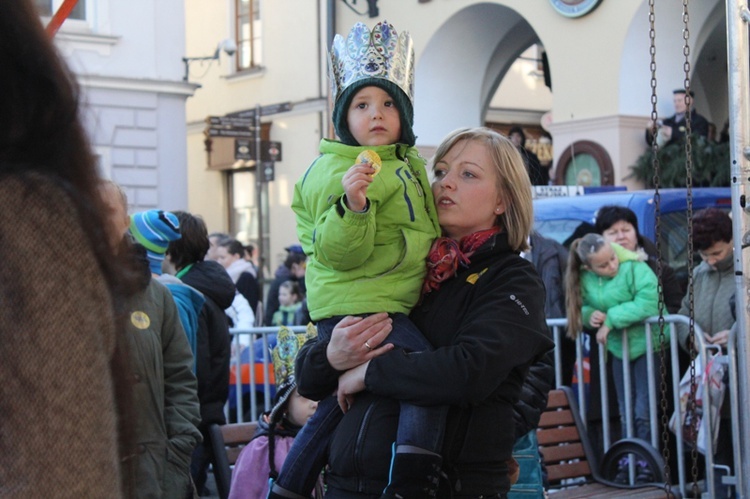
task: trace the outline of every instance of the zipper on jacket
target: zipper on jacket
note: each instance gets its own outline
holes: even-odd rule
[[[402,183],[403,187],[403,196],[408,208],[410,221],[413,222],[415,221],[415,217],[414,208],[408,192],[408,186],[407,181],[413,179],[413,177],[406,168],[401,167],[396,170],[396,174],[399,179]]]
[[[376,401],[375,401],[369,405],[362,418],[362,421],[358,429],[356,437],[356,443],[354,447],[354,452],[353,461],[355,473],[358,478],[357,483],[357,492],[361,493],[365,492],[361,477],[364,477],[359,465],[360,460],[364,453],[362,448],[365,444],[365,438],[366,428],[368,428],[372,413],[375,407],[380,404]]]
[[[413,181],[416,187],[419,198],[424,196],[424,191],[418,177],[419,176],[413,169],[408,157],[405,157],[403,160],[407,166],[410,174],[408,178]]]

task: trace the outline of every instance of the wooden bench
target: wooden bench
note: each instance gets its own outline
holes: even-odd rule
[[[209,430],[212,448],[215,458],[215,463],[213,471],[220,499],[228,498],[231,481],[231,467],[236,461],[242,449],[253,437],[257,428],[257,422],[240,423],[221,425],[210,425]]]
[[[614,498],[618,497],[639,498],[663,498],[668,497],[666,486],[661,484],[637,485],[621,485],[605,479],[600,472],[594,453],[579,415],[578,408],[570,388],[563,387],[559,389],[550,391],[547,409],[542,415],[537,433],[540,450],[547,472],[550,489],[556,491],[549,496],[555,499],[578,498]],[[629,449],[632,447],[614,444],[611,449]],[[670,497],[679,497],[679,493],[672,489]],[[607,455],[607,460],[611,461],[613,457]]]

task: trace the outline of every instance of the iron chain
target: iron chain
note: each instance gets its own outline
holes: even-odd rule
[[[666,351],[668,347],[668,341],[665,334],[663,272],[661,224],[660,165],[658,155],[659,147],[656,139],[658,132],[657,90],[655,28],[655,0],[649,0],[649,23],[651,86],[651,144],[654,192],[655,224],[657,260],[658,295],[658,308],[659,312],[658,331],[660,366],[660,400],[661,448],[664,461],[664,473],[667,497],[672,497],[671,488],[670,451],[669,443],[670,437],[668,426],[669,419],[668,410],[667,373]]]
[[[696,374],[695,365],[696,353],[694,305],[693,254],[694,253],[692,233],[693,229],[692,218],[693,214],[692,171],[692,129],[691,124],[692,102],[690,79],[691,66],[690,59],[690,40],[688,0],[683,0],[683,7],[682,18],[684,26],[683,30],[684,80],[686,111],[685,112],[685,136],[687,204],[687,212],[688,248],[687,246],[688,276],[689,325],[688,347],[690,354],[690,393],[688,403],[688,414],[695,415],[696,407]],[[699,493],[698,480],[698,465],[697,446],[693,446],[691,450],[691,467],[692,491],[695,496]],[[698,429],[697,418],[693,417],[689,422],[691,431],[697,434]]]

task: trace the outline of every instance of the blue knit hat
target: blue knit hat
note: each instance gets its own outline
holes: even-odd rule
[[[133,237],[146,248],[151,272],[158,275],[162,274],[161,265],[170,242],[181,238],[178,218],[172,213],[161,210],[150,210],[132,215],[129,230]]]

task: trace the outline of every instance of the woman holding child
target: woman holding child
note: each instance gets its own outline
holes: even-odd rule
[[[385,313],[362,318],[347,317],[338,323],[329,341],[314,341],[305,345],[296,359],[300,394],[319,400],[338,388],[339,402],[347,412],[333,435],[328,458],[327,498],[379,498],[388,483],[392,441],[396,441],[400,400],[423,406],[449,406],[442,447],[442,472],[438,477],[437,497],[472,498],[505,497],[510,487],[508,463],[514,442],[513,409],[530,364],[552,347],[544,315],[544,288],[531,263],[520,257],[533,223],[530,183],[522,159],[511,142],[487,128],[455,130],[438,147],[432,167],[435,179],[432,190],[443,235],[432,246],[422,299],[409,316],[435,348],[431,351],[411,353],[386,342],[392,324]]]

